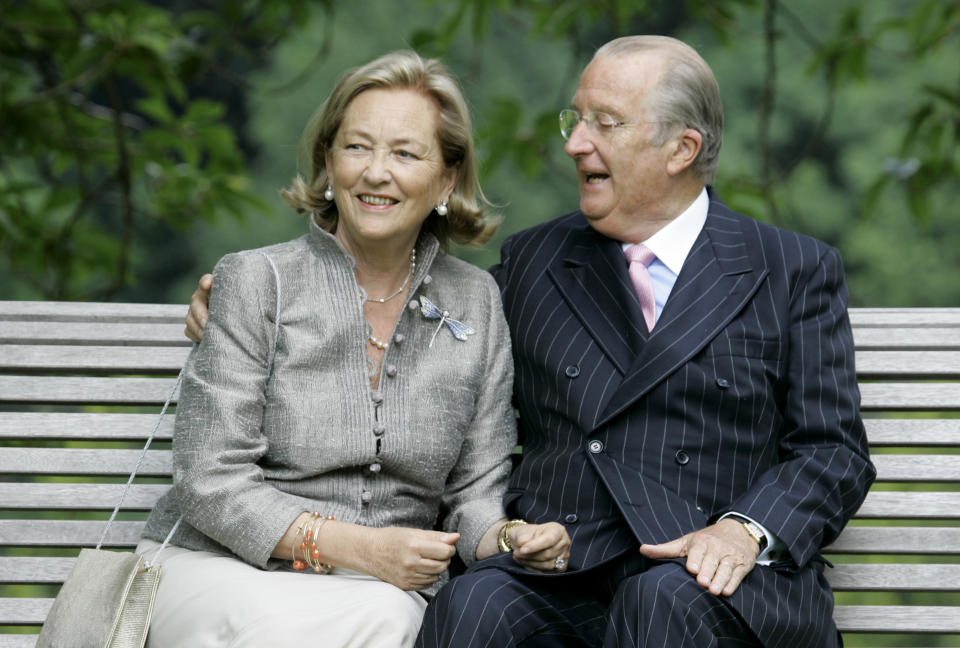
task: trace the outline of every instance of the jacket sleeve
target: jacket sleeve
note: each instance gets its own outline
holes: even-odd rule
[[[461,559],[468,565],[475,561],[477,546],[481,538],[493,523],[505,516],[502,501],[512,465],[510,456],[516,445],[516,425],[511,400],[513,377],[513,364],[509,333],[503,314],[498,290],[494,281],[486,277],[485,309],[489,314],[484,331],[485,361],[479,383],[482,387],[476,399],[474,415],[463,441],[459,458],[448,477],[443,500],[443,510],[449,511],[443,523],[444,530],[462,533],[457,546]]]
[[[863,501],[875,475],[859,410],[860,397],[855,374],[853,338],[847,312],[847,294],[840,257],[836,250],[822,247],[817,263],[810,263],[797,278],[789,301],[789,322],[784,325],[789,345],[782,427],[778,442],[780,462],[765,472],[730,508],[756,520],[784,541],[794,564],[802,566],[819,553],[820,549],[834,540]]]
[[[262,431],[276,318],[276,281],[266,257],[255,252],[226,255],[217,265],[205,337],[187,363],[178,405],[173,444],[174,487],[184,518],[189,524],[254,565],[265,568],[273,550],[298,514],[311,508],[308,500],[284,493],[266,483],[258,463],[268,449],[268,442]]]

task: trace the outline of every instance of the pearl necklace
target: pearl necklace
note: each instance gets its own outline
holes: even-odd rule
[[[386,297],[380,298],[367,297],[366,301],[369,302],[385,303],[395,298],[404,291],[411,279],[415,271],[416,265],[416,257],[415,248],[411,250],[410,259],[410,266],[407,274],[401,286],[393,293]]]
[[[410,255],[410,264],[408,272],[401,286],[393,293],[386,297],[380,298],[375,298],[367,297],[366,302],[370,302],[385,303],[393,299],[402,293],[408,285],[415,272],[416,264],[416,250],[413,248]],[[388,348],[389,343],[378,339],[373,334],[371,325],[370,332],[367,338],[370,343],[377,348],[384,351]]]

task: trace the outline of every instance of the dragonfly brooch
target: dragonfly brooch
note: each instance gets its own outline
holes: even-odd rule
[[[433,342],[440,329],[446,324],[453,336],[460,341],[466,341],[468,336],[475,333],[474,329],[468,325],[449,317],[449,311],[442,311],[426,297],[420,296],[420,310],[422,315],[428,319],[434,320],[439,319],[440,321],[427,347],[432,347]]]

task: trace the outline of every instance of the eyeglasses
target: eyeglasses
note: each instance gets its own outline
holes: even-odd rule
[[[669,122],[657,121],[635,122],[631,123],[623,122],[604,112],[593,112],[582,115],[576,109],[564,109],[559,112],[559,122],[561,135],[565,140],[569,139],[577,125],[582,121],[594,131],[607,136],[617,129],[623,127],[631,127],[645,124],[664,123]]]

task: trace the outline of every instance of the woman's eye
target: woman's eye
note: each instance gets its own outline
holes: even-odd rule
[[[397,156],[406,159],[417,159],[416,155],[408,151],[404,150],[398,150],[396,153]]]

